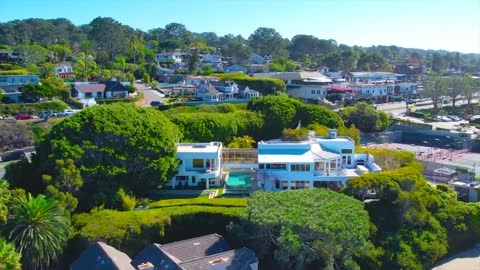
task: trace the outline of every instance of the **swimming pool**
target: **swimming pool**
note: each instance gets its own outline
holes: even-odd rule
[[[252,184],[251,173],[249,172],[230,172],[229,176],[228,177],[226,185],[226,189],[233,189],[237,190],[244,189],[250,189],[252,188]]]

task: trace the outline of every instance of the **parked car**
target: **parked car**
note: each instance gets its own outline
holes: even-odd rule
[[[162,104],[162,102],[158,100],[153,100],[155,101],[151,101],[150,105],[153,106],[158,106]]]
[[[38,113],[38,117],[43,118],[47,117],[48,115],[49,117],[49,112],[47,111],[41,111]]]
[[[58,112],[58,117],[71,116],[75,114],[76,113],[72,110],[65,110],[63,111],[59,113]]]
[[[19,114],[21,115],[16,115],[14,118],[17,120],[22,120],[31,119],[35,118],[31,115],[27,114]]]
[[[8,153],[1,158],[2,162],[12,161],[13,160],[17,160],[24,156],[26,156],[25,155],[24,151],[16,151]]]

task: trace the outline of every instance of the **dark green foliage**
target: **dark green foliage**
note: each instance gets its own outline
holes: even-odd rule
[[[229,233],[233,234],[237,240],[253,249],[259,257],[261,262],[266,263],[273,254],[276,264],[276,269],[303,269],[314,266],[329,269],[349,269],[357,264],[352,260],[352,256],[363,250],[368,249],[369,223],[368,214],[363,208],[363,204],[350,197],[325,189],[320,189],[291,190],[280,192],[256,192],[248,199],[247,210],[240,223],[234,223],[229,226]]]
[[[27,114],[36,114],[41,111],[46,111],[51,110],[54,112],[59,112],[69,108],[67,104],[60,100],[54,100],[56,101],[51,101],[35,103],[19,104],[0,104],[0,115],[14,115],[26,113]]]
[[[336,128],[344,126],[342,120],[337,113],[324,107],[316,105],[306,105],[297,100],[290,98],[285,95],[278,95],[276,96],[266,96],[250,100],[247,106],[248,110],[260,113],[262,114],[264,123],[261,135],[261,137],[254,137],[258,140],[259,139],[263,140],[268,139],[279,138],[283,129],[297,127],[299,123],[303,126],[307,126],[310,124],[315,123],[326,126],[330,128]]]
[[[388,116],[385,112],[381,111],[376,111],[373,105],[363,102],[359,102],[353,107],[347,107],[340,111],[340,114],[345,121],[347,126],[354,125],[359,129],[364,132],[380,131],[384,130],[390,126],[391,122]]]
[[[78,192],[79,202],[83,209],[88,209],[93,206],[104,204],[112,206],[116,191],[121,187],[139,197],[154,188],[160,186],[174,175],[177,164],[175,156],[175,143],[179,141],[181,137],[179,130],[158,111],[148,108],[141,108],[131,105],[116,104],[116,105],[95,106],[79,113],[61,122],[52,128],[51,132],[37,146],[38,159],[34,159],[43,170],[44,174],[55,175],[55,160],[64,159],[72,159],[85,183]]]
[[[135,255],[147,245],[151,243],[167,243],[212,233],[225,234],[226,226],[232,221],[236,221],[245,208],[246,199],[177,199],[179,200],[163,200],[153,204],[159,209],[150,209],[139,211],[130,211],[122,212],[111,210],[102,210],[85,213],[74,216],[73,223],[77,232],[76,241],[71,243],[70,249],[80,252],[85,248],[86,241],[103,241],[118,248],[131,256]],[[83,248],[78,248],[78,244]]]
[[[142,99],[143,98],[143,94],[142,92],[138,92],[138,94],[136,97],[128,98],[116,98],[99,100],[95,101],[99,104],[106,104],[125,103],[134,103]]]
[[[240,136],[252,134],[258,134],[262,123],[260,116],[256,113],[243,111],[239,111],[231,113],[209,113],[203,112],[193,113],[171,114],[168,115],[171,121],[178,126],[183,133],[185,141],[200,142],[220,141],[226,143],[230,142],[236,136]]]
[[[227,74],[220,76],[220,79],[224,81],[231,80],[237,83],[242,89],[248,86],[250,89],[258,91],[263,95],[269,95],[279,93],[283,93],[286,91],[286,87],[285,83],[281,80],[276,78],[267,78],[249,77],[241,73],[233,73],[231,74]]]

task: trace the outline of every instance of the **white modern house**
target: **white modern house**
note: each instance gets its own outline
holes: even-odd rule
[[[218,63],[222,62],[222,56],[217,54],[206,54],[202,56],[201,61],[203,63]]]
[[[202,186],[207,189],[212,186],[220,186],[222,172],[221,165],[221,160],[222,142],[211,142],[209,143],[178,143],[177,148],[176,157],[180,160],[177,175],[173,177],[167,185],[172,187],[172,188],[192,186]]]
[[[20,96],[21,98],[21,93],[20,89],[27,84],[31,84],[38,85],[40,84],[40,80],[38,75],[29,74],[27,75],[0,75],[0,89],[3,89],[5,91],[2,95],[6,98],[11,100],[13,102],[17,103],[21,101]]]
[[[320,187],[324,187],[328,184],[344,187],[348,179],[370,172],[381,172],[381,168],[375,164],[373,155],[367,154],[355,154],[355,143],[351,138],[337,135],[337,130],[329,130],[328,136],[317,136],[312,132],[306,141],[284,141],[277,139],[258,143],[257,159],[244,157],[245,168],[256,174],[251,177],[258,179],[259,186],[266,191]],[[177,157],[180,161],[178,172],[167,185],[174,188],[192,186],[202,186],[206,188],[222,185],[222,168],[242,168],[241,164],[226,164],[222,159],[222,143],[218,142],[208,143],[177,143]],[[247,164],[254,160],[258,164]]]
[[[322,137],[314,136],[313,131],[307,140],[303,141],[291,141],[273,140],[265,142],[262,141],[258,143],[258,161],[259,165],[258,178],[264,190],[269,191],[276,190],[310,188],[315,187],[320,187],[326,184],[334,184],[340,186],[345,186],[348,179],[369,172],[381,172],[380,167],[374,163],[374,157],[369,154],[364,154],[356,155],[354,151],[355,147],[354,141],[348,137],[337,136],[337,130],[329,130],[328,136]]]

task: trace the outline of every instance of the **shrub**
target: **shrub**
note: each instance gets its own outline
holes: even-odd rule
[[[121,187],[116,194],[120,197],[121,203],[121,210],[126,211],[130,211],[134,210],[136,203],[136,199],[134,196],[130,196],[125,193],[125,192]]]
[[[55,101],[40,102],[36,103],[14,104],[0,104],[0,115],[15,115],[24,113],[31,114],[36,114],[41,111],[46,111],[51,110],[55,112],[61,111],[69,108],[69,106],[64,102],[60,100],[53,100]]]

